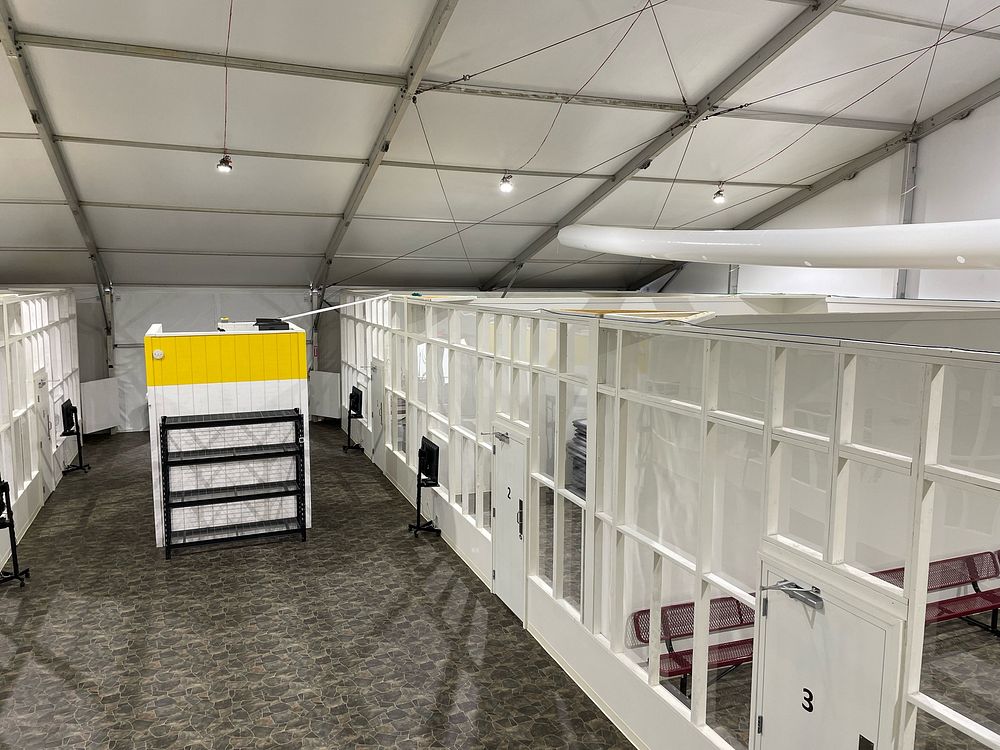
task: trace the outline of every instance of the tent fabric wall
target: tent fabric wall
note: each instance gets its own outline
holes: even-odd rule
[[[267,289],[213,288],[116,288],[114,297],[115,355],[115,373],[119,381],[121,417],[120,428],[125,431],[144,431],[148,429],[145,364],[143,353],[143,338],[152,321],[162,323],[164,331],[210,330],[223,315],[235,321],[252,320],[258,317],[281,317],[309,310],[310,301],[308,291],[301,289],[277,290]],[[311,334],[309,327],[303,326],[307,331],[307,342]],[[311,359],[311,345],[308,350]]]

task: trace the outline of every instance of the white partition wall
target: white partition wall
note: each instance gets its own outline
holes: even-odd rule
[[[368,386],[367,367],[373,355],[387,362],[384,393],[367,395],[369,420],[383,413],[387,474],[412,502],[417,445],[424,434],[441,446],[441,481],[429,510],[458,554],[490,585],[495,561],[491,536],[491,473],[494,424],[529,438],[528,564],[525,626],[638,747],[777,748],[804,704],[799,696],[785,708],[773,709],[774,665],[797,662],[794,653],[762,648],[762,588],[775,574],[817,587],[841,620],[862,622],[879,634],[882,661],[835,690],[838,696],[874,690],[877,727],[865,730],[876,748],[1000,748],[1000,697],[987,687],[1000,672],[1000,638],[989,632],[991,611],[979,600],[1000,602],[1000,571],[985,566],[942,581],[941,566],[956,558],[984,560],[1000,551],[1000,353],[754,331],[745,306],[756,307],[773,328],[782,299],[707,298],[603,300],[599,311],[589,300],[457,300],[400,296],[364,304],[342,315],[345,386]],[[740,319],[739,332],[704,325],[676,324],[637,311],[660,308],[688,313],[712,309],[722,324],[728,306]],[[847,632],[825,637],[819,630],[795,644],[829,660],[857,639]],[[854,323],[840,301],[835,317],[811,310],[816,327],[831,332]],[[974,323],[924,309],[907,315],[963,327],[966,341],[976,338]],[[977,602],[980,628],[945,611]],[[877,320],[868,307],[857,320]]]
[[[60,410],[62,404],[67,398],[79,407],[80,395],[75,294],[69,290],[0,290],[0,465],[0,476],[10,484],[16,529],[20,538],[62,476],[62,469],[76,454],[76,439],[63,437]],[[5,561],[10,553],[6,531],[0,538],[0,562]]]

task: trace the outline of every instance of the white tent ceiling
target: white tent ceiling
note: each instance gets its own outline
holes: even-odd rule
[[[748,222],[842,165],[900,136],[914,120],[931,57],[911,55],[842,76],[838,74],[936,43],[946,0],[848,0],[795,36],[713,108],[770,99],[727,116],[712,116],[688,130],[682,96],[693,106],[790,25],[814,11],[812,0],[669,0],[557,46],[438,90],[423,90],[493,66],[643,8],[646,0],[453,0],[441,38],[425,35],[446,0],[234,0],[228,76],[228,147],[237,167],[227,176],[213,169],[223,148],[228,0],[85,0],[3,0],[41,103],[41,129],[36,127],[13,64],[0,69],[0,283],[84,283],[94,279],[90,255],[97,251],[114,283],[305,286],[316,279],[325,252],[333,257],[326,284],[477,286],[523,262],[515,283],[525,286],[627,287],[656,269],[655,261],[637,262],[561,248],[549,235],[576,210],[584,222],[645,227],[725,228]],[[1000,78],[1000,32],[962,36],[1000,23],[996,10],[955,33],[939,47],[918,118],[922,120]],[[422,81],[416,109],[404,100],[389,150],[374,168],[365,167],[415,62]],[[594,205],[587,198],[672,125],[679,129],[646,169],[631,171]],[[966,23],[994,7],[989,0],[951,0],[945,29]],[[504,169],[516,172],[513,194],[496,190]],[[719,182],[725,182],[728,201],[722,208],[710,200]],[[912,65],[869,96],[857,99],[914,60]],[[601,65],[574,103],[558,103],[578,90]],[[75,222],[70,208],[78,196],[83,218]],[[59,180],[53,164],[65,164],[66,179]]]

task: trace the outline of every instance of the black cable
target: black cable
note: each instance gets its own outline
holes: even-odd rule
[[[654,2],[649,2],[643,5],[639,10],[631,12],[614,19],[544,46],[491,66],[471,74],[467,74],[455,79],[437,84],[421,91],[420,93],[437,90],[458,83],[464,82],[476,77],[550,49],[616,23],[627,18],[640,14],[646,10],[647,6],[654,7],[670,0],[658,0]]]
[[[913,121],[914,128],[919,120],[919,116],[932,73],[936,58],[937,50],[937,46],[935,46],[928,68],[916,109]],[[937,40],[939,45],[943,37],[943,32],[950,6],[951,0],[946,0],[945,6],[938,32]]]
[[[456,230],[460,229],[442,180],[424,123],[417,102],[417,97],[414,95],[413,100],[414,109],[417,116],[434,170],[438,182],[453,224]],[[460,232],[458,235],[460,243],[471,273],[475,276],[475,271],[470,259],[468,252]]]
[[[697,126],[695,125],[689,130],[689,136],[677,166],[676,170],[658,214],[652,228],[657,228],[660,219],[675,186],[695,133]]]
[[[664,34],[657,15],[655,9],[650,8],[670,67],[683,104],[687,109],[689,106],[685,93],[672,59]]]
[[[641,15],[650,5],[651,0],[647,0],[646,4],[633,19],[623,35],[596,69],[572,96],[573,99],[582,92],[604,67],[625,40],[632,29],[641,17]],[[559,117],[567,101],[563,100],[559,103],[554,116],[543,138],[535,151],[516,171],[523,170],[538,155],[550,136]]]

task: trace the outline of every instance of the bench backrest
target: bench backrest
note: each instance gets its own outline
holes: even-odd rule
[[[980,581],[1000,577],[1000,568],[997,557],[994,553],[987,551],[931,562],[928,573],[928,592],[971,585]],[[904,569],[901,567],[873,573],[873,575],[901,588],[904,582]]]
[[[732,597],[722,597],[711,600],[709,628],[711,633],[753,627],[755,616],[754,609]],[[685,602],[663,606],[661,610],[661,640],[692,638],[694,630],[694,602]],[[649,643],[649,609],[634,612],[630,619],[632,628],[636,638],[640,643]]]

